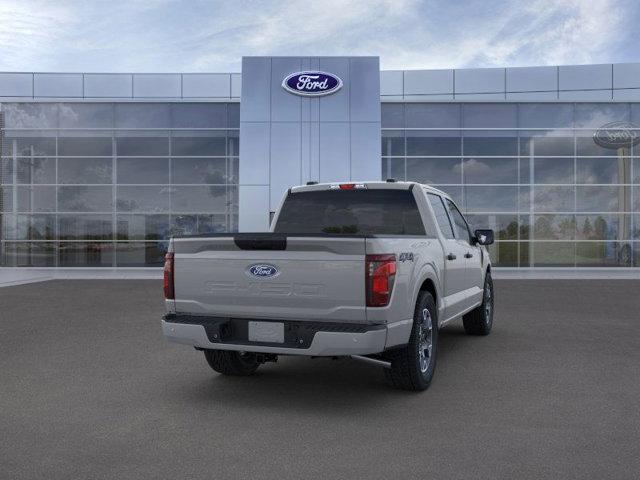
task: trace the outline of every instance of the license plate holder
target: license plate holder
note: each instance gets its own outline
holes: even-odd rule
[[[252,342],[271,343],[284,343],[284,322],[273,322],[249,321],[248,326],[248,340]]]

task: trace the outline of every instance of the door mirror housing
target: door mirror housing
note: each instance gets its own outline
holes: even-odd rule
[[[479,229],[474,231],[474,239],[476,244],[483,245],[490,245],[494,243],[494,231],[490,229]]]

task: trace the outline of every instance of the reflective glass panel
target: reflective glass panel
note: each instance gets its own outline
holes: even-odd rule
[[[66,186],[62,187],[58,187],[58,211],[63,212],[111,212],[113,208],[113,194],[111,186]]]
[[[459,128],[461,123],[461,106],[458,104],[433,104],[407,103],[405,105],[406,127],[411,128]]]
[[[67,184],[101,184],[112,183],[112,165],[113,161],[111,157],[106,158],[58,158],[58,183]]]
[[[550,267],[571,267],[575,265],[575,243],[571,242],[532,242],[532,248],[529,253],[533,261],[533,266]]]
[[[491,260],[493,266],[502,267],[518,267],[518,242],[503,241],[499,241],[487,247]]]
[[[117,154],[120,156],[167,156],[169,153],[169,139],[165,136],[150,136],[128,137],[123,136],[116,138],[117,146]]]
[[[117,217],[117,240],[165,240],[169,238],[170,234],[170,230],[169,215],[149,215],[131,214],[127,215],[119,214]]]
[[[171,104],[172,124],[172,128],[227,128],[227,104],[223,103],[175,103]]]
[[[122,184],[169,184],[169,158],[154,158],[118,157],[117,162],[117,183]]]
[[[592,183],[624,183],[624,179],[630,179],[631,175],[631,158],[627,157],[613,158],[615,157],[603,158],[577,158],[576,165],[577,183],[583,183],[587,184]]]
[[[141,212],[158,213],[170,211],[170,191],[171,187],[165,186],[118,186],[116,207],[119,212]]]
[[[13,239],[20,240],[55,240],[55,215],[51,214],[42,214],[40,215],[18,215],[16,229]]]
[[[195,136],[173,136],[172,141],[172,155],[181,156],[222,156],[226,155],[226,132],[209,132]]]
[[[542,158],[536,158],[533,160],[534,170],[534,182],[537,184],[574,184],[574,158]]]
[[[59,113],[59,124],[60,128],[113,128],[113,105],[109,103],[61,103]]]
[[[576,231],[576,220],[574,215],[533,215],[534,226],[533,231],[533,239],[540,240],[574,240]]]
[[[576,215],[577,225],[576,238],[579,240],[625,240],[631,238],[631,219],[630,215],[620,214],[592,214],[588,215]]]
[[[31,243],[17,242],[4,243],[4,257],[2,260],[2,266],[23,267],[55,267],[57,247],[55,243],[51,242],[37,242]]]
[[[381,103],[381,120],[382,128],[405,128],[404,117],[404,104],[400,103]]]
[[[113,237],[113,219],[111,214],[62,214],[58,216],[58,235],[61,240],[111,240]]]
[[[398,180],[405,180],[405,162],[404,158],[391,158],[387,157],[382,159],[382,173],[381,178],[384,180],[391,178]]]
[[[465,206],[467,212],[489,212],[493,213],[504,212],[517,212],[518,208],[518,191],[517,187],[498,186],[494,187],[470,186],[464,186],[465,198]]]
[[[583,212],[603,212],[630,211],[631,207],[631,188],[628,186],[578,186],[576,189],[576,211]]]
[[[60,137],[58,140],[58,155],[65,156],[111,156],[113,152],[112,145],[112,141],[111,137]]]
[[[59,244],[59,266],[64,267],[109,267],[113,266],[114,254],[114,248],[113,243],[108,243],[102,242],[98,243],[72,242],[63,242]]]
[[[534,202],[533,209],[537,212],[575,212],[575,187],[563,186],[536,186],[534,188]]]
[[[472,232],[478,229],[490,229],[494,230],[496,240],[518,240],[518,220],[517,215],[507,214],[508,215],[490,214],[471,214],[465,216]]]
[[[430,184],[460,184],[462,181],[462,163],[460,158],[446,158],[437,157],[433,158],[407,158],[406,163],[407,173],[406,171],[407,180],[417,181],[421,183]]]
[[[460,156],[462,148],[462,140],[460,136],[460,132],[454,131],[415,131],[407,130],[406,135],[407,155],[412,156]]]
[[[116,245],[116,265],[120,267],[143,267],[156,266],[161,267],[164,263],[164,257],[167,250],[168,242],[118,242]]]
[[[518,184],[518,158],[489,158],[479,157],[477,158],[464,158],[462,165],[464,176],[464,183],[469,184]]]
[[[224,184],[228,182],[226,160],[223,158],[174,158],[172,161],[172,179],[174,184]]]
[[[17,210],[20,212],[53,212],[56,208],[55,186],[18,186]]]
[[[392,156],[405,155],[405,148],[404,131],[382,131],[382,146],[381,151],[383,156]]]
[[[222,186],[176,186],[172,188],[172,211],[177,212],[214,212],[218,213],[226,211],[229,200],[226,193],[226,187]]]
[[[632,259],[632,251],[633,247],[630,242],[578,242],[576,245],[576,266],[581,267],[630,267]]]
[[[17,179],[18,183],[31,184],[52,184],[56,183],[56,162],[55,158],[43,157],[19,157],[16,159],[17,169]]]

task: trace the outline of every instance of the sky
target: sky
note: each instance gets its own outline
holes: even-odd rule
[[[474,0],[352,0],[190,1],[156,0],[64,1],[0,0],[0,71],[99,72],[240,72],[242,55],[378,55],[383,69],[417,69],[634,62],[640,61],[640,3],[636,0],[540,0],[510,1]]]

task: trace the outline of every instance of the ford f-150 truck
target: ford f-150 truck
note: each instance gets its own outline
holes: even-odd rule
[[[312,184],[291,188],[286,192],[268,233],[237,233],[171,238],[164,266],[164,292],[167,312],[161,323],[167,339],[202,350],[210,366],[219,373],[230,375],[250,375],[264,362],[277,360],[277,355],[346,356],[382,366],[389,381],[398,388],[424,391],[432,381],[438,349],[438,329],[448,322],[461,316],[467,334],[487,335],[492,328],[494,299],[490,260],[485,245],[493,243],[493,230],[470,230],[462,214],[446,193],[419,183],[388,180],[384,182]]]

